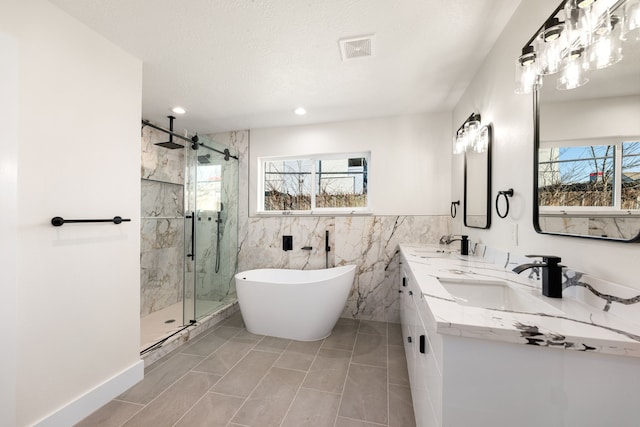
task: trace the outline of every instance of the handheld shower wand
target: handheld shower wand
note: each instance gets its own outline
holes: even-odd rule
[[[331,248],[329,245],[329,232],[327,229],[325,232],[325,267],[328,268],[329,268],[329,253],[331,249]]]

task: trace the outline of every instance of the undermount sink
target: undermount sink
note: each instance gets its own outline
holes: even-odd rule
[[[444,288],[448,291],[457,303],[466,306],[514,311],[536,313],[562,314],[559,310],[543,301],[526,293],[512,288],[505,281],[477,281],[454,279],[439,279]]]

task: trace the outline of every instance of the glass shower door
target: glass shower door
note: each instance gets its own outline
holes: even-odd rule
[[[236,299],[234,276],[236,268],[237,250],[237,205],[238,183],[238,163],[236,159],[207,148],[211,147],[223,152],[226,147],[201,137],[198,150],[190,149],[187,160],[187,184],[185,194],[185,237],[185,265],[184,318],[185,324],[214,312]]]

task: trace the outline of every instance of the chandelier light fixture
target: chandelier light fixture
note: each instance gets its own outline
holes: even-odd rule
[[[560,90],[574,89],[584,85],[589,81],[589,73],[615,64],[623,59],[623,42],[634,42],[640,40],[640,0],[564,0],[525,45],[516,61],[515,90],[516,94],[526,94],[542,88],[543,79],[557,74],[556,88]]]
[[[487,126],[481,126],[481,115],[473,112],[458,129],[454,137],[453,144],[453,154],[460,154],[471,150],[480,153],[487,151],[489,138],[489,131]]]

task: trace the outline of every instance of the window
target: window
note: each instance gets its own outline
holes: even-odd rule
[[[581,210],[640,210],[640,142],[634,141],[611,142],[591,146],[566,143],[562,146],[548,143],[539,150],[538,186],[539,204],[542,210],[552,211],[560,209]]]
[[[291,158],[260,158],[261,172],[260,190],[259,211],[273,213],[302,213],[313,214],[333,211],[354,213],[368,211],[368,173],[369,153],[357,153],[353,154],[319,155]]]

